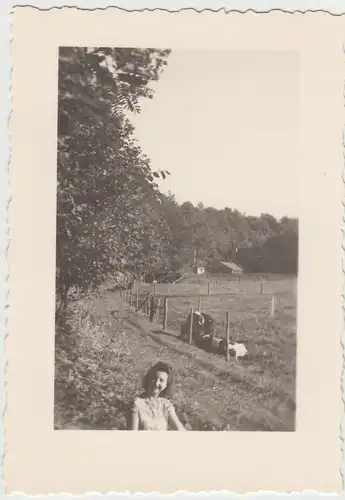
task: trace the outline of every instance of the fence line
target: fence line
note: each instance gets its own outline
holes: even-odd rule
[[[275,294],[272,295],[271,304],[271,317],[274,317],[275,316],[276,304],[276,298]]]
[[[226,325],[226,350],[225,355],[227,362],[229,359],[229,347],[230,329],[230,313],[228,310],[227,314]]]
[[[169,296],[161,294],[155,295],[149,292],[141,303],[139,302],[140,296],[138,291],[134,294],[129,289],[124,291],[120,291],[120,298],[130,305],[130,307],[135,307],[136,311],[139,311],[144,308],[144,312],[153,320],[155,315],[158,316],[160,310],[166,308],[166,314],[168,314],[168,310],[182,317],[187,318],[187,315],[172,308],[168,309],[168,305],[167,298],[170,297],[176,298],[183,297],[183,295],[177,295]],[[271,297],[270,308],[270,316],[275,318],[277,303],[276,294],[273,293]],[[198,308],[197,310],[201,312],[202,301],[201,299],[203,295],[199,294],[194,296],[198,298]],[[164,303],[163,307],[161,307],[161,298],[163,298]],[[191,298],[194,297],[190,295],[187,297]]]
[[[213,295],[218,296],[234,293],[232,289],[227,286],[231,283],[236,283],[240,284],[243,283],[244,288],[241,286],[241,293],[247,293],[248,289],[245,283],[250,283],[263,296],[266,292],[266,284],[271,283],[268,277],[264,275],[255,275],[250,280],[246,277],[240,275],[238,276],[229,278],[223,281],[222,279],[217,278],[216,280],[205,278],[200,278],[197,282],[191,281],[190,285],[193,287],[193,285],[204,288],[202,292],[198,292],[194,295],[201,296],[209,296]],[[177,283],[185,277],[182,277],[172,283],[158,283],[154,282],[150,284],[139,283],[136,285],[140,286],[149,287],[151,292],[154,295],[166,295],[175,296],[175,292],[180,295],[180,290],[173,285],[178,284],[178,287],[182,286]],[[159,285],[167,286],[166,287],[165,291],[160,293],[157,289]]]
[[[147,302],[150,296],[150,294],[147,294],[147,295],[143,302],[137,307],[137,311],[139,311]]]
[[[179,313],[181,312],[175,310],[171,308],[168,310],[171,311],[180,316],[185,317],[183,318],[188,318],[188,315],[186,315],[182,313]]]
[[[189,344],[192,344],[193,338],[193,308],[191,308],[190,313],[190,319],[191,317],[189,328]]]
[[[167,324],[168,310],[168,299],[169,298],[165,297],[164,301],[164,305],[163,322],[163,328],[166,332],[168,324],[168,322]]]
[[[188,340],[189,344],[193,344],[193,320],[194,308],[192,307],[188,316],[170,307],[169,306],[169,298],[166,296],[163,297],[163,306],[161,306],[161,300],[162,296],[153,295],[150,291],[141,303],[139,303],[139,290],[135,294],[135,307],[133,300],[133,294],[131,290],[124,291],[120,291],[120,297],[127,303],[138,312],[143,309],[144,314],[149,318],[151,322],[159,322],[160,318],[160,311],[163,310],[162,328],[165,332],[168,328],[168,315],[170,311],[177,315],[186,319],[190,316],[191,320],[189,324]],[[225,317],[225,321],[222,322],[223,328],[225,325],[225,359],[229,361],[230,333],[230,311],[227,311]],[[274,318],[276,311],[276,295],[272,294],[270,305],[270,316]],[[198,309],[201,313],[201,295],[199,295],[198,302]],[[214,338],[215,344],[219,346],[221,339]]]

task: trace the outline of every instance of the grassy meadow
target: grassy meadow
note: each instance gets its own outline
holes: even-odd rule
[[[155,292],[158,297],[168,296],[168,332],[161,330],[162,312],[156,323],[151,324],[142,312],[138,313],[121,299],[119,292],[111,291],[111,286],[105,287],[99,294],[71,304],[69,315],[64,325],[57,325],[56,346],[55,407],[55,428],[125,429],[128,406],[131,400],[140,390],[140,380],[151,364],[160,359],[173,363],[175,370],[175,386],[174,403],[179,416],[189,430],[293,431],[295,424],[296,313],[296,278],[270,275],[265,281],[262,295],[258,278],[252,277],[239,282],[225,277],[210,278],[210,288],[207,279],[195,279],[173,284],[155,284]],[[181,324],[191,307],[197,309],[201,295],[201,310],[212,315],[216,323],[216,336],[225,336],[225,314],[230,311],[230,335],[233,340],[245,341],[250,355],[247,361],[231,359],[227,362],[224,358],[187,344],[177,338]],[[133,291],[133,304],[135,307],[137,291],[140,303],[154,285],[140,284]],[[272,293],[276,299],[275,316],[271,316]]]

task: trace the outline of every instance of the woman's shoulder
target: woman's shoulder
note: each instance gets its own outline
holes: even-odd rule
[[[135,409],[142,408],[145,403],[145,398],[141,395],[134,397],[134,399],[132,401],[132,408]]]
[[[161,403],[165,409],[170,411],[174,409],[173,403],[168,399],[163,397],[160,398],[161,402]]]

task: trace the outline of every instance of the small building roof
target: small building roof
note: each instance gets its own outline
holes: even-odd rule
[[[234,263],[232,262],[227,262],[221,261],[221,265],[222,264],[233,271],[238,272],[243,272],[243,269]]]

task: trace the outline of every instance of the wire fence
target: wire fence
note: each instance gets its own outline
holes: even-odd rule
[[[122,299],[135,310],[147,316],[151,322],[159,325],[162,330],[172,330],[177,334],[181,333],[181,328],[191,328],[192,321],[188,323],[188,317],[196,311],[210,315],[214,322],[214,338],[224,339],[228,344],[230,340],[237,342],[243,341],[243,334],[260,331],[260,327],[264,328],[268,321],[276,318],[282,308],[290,307],[292,316],[296,314],[294,302],[287,304],[284,295],[277,279],[274,286],[268,287],[261,293],[261,286],[252,293],[243,294],[239,288],[233,289],[228,282],[224,284],[215,282],[198,283],[193,288],[193,284],[176,284],[173,290],[170,284],[157,284],[138,286],[136,290],[126,290],[121,292]],[[193,334],[191,329],[189,340],[192,344]],[[228,353],[228,348],[224,354]]]
[[[286,291],[286,282],[288,281],[296,286],[296,278],[283,276],[261,275],[243,275],[238,277],[225,275],[221,275],[216,278],[211,278],[194,276],[190,279],[185,278],[176,283],[141,283],[136,285],[141,291],[146,290],[156,294],[160,294],[170,296],[176,295],[181,297],[191,295],[204,297],[213,295],[219,295],[236,293],[242,295],[271,295],[277,292]]]

